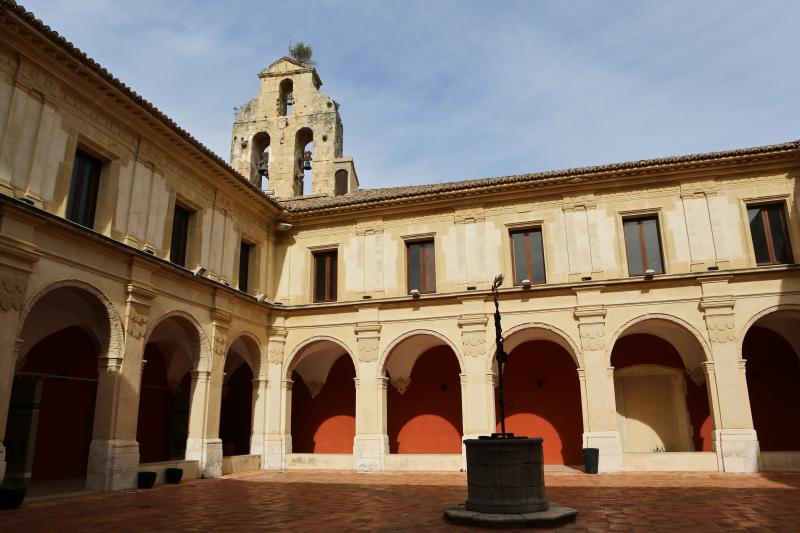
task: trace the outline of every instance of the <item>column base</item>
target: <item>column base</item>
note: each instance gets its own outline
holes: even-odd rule
[[[623,454],[620,436],[618,431],[600,431],[598,432],[585,432],[583,435],[583,447],[588,448],[599,448],[599,459],[598,472],[615,472],[623,470]]]
[[[222,462],[223,452],[221,439],[217,438],[211,438],[207,439],[187,439],[186,460],[197,460],[201,477],[206,478],[214,478],[221,477],[222,473]]]
[[[265,435],[263,441],[262,464],[262,469],[271,470],[283,470],[285,467],[285,458],[286,454],[291,452],[291,436],[285,435]]]
[[[377,471],[384,470],[384,456],[389,453],[389,448],[388,435],[356,435],[354,440],[353,455],[353,469],[357,471]]]
[[[135,488],[137,484],[137,475],[139,464],[139,449],[138,442],[134,440],[123,440],[93,439],[90,445],[87,472],[86,485],[89,490],[106,491],[114,491]]]
[[[727,472],[738,472],[743,473],[760,471],[760,449],[755,430],[738,430],[729,429],[713,431],[714,444],[720,470]]]

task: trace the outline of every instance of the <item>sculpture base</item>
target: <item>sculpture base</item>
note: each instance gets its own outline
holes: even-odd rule
[[[452,525],[472,526],[498,529],[511,528],[533,528],[556,527],[575,520],[577,513],[575,509],[550,503],[549,509],[542,511],[527,513],[484,513],[465,509],[463,504],[451,509],[444,510],[444,518]]]

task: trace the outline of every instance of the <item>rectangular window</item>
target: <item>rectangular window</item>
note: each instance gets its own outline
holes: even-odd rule
[[[72,221],[89,228],[93,228],[102,162],[78,149],[75,155],[72,179],[67,202],[66,218]]]
[[[541,228],[529,228],[531,229],[515,230],[510,232],[512,250],[514,285],[522,285],[523,280],[528,280],[532,283],[545,283],[545,273],[542,234]]]
[[[629,275],[634,276],[643,275],[646,270],[652,270],[658,274],[664,273],[661,248],[657,217],[643,217],[623,220],[623,224],[627,255]]]
[[[239,276],[238,287],[240,291],[247,292],[248,290],[249,272],[251,252],[253,246],[245,241],[241,241],[240,245],[239,264]]]
[[[408,290],[417,289],[421,293],[436,293],[435,257],[433,240],[415,241],[406,243],[407,249],[407,262]]]
[[[337,251],[314,252],[314,302],[329,302],[336,301],[337,295]]]
[[[780,204],[761,204],[748,206],[748,218],[757,265],[787,264],[793,262],[791,248],[788,234],[784,206]]]
[[[188,237],[190,219],[192,215],[191,211],[177,204],[174,209],[170,257],[170,261],[185,268]]]

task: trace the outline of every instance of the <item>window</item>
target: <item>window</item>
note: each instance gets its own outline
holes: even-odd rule
[[[335,172],[335,188],[334,195],[337,196],[347,194],[348,190],[348,172],[342,169]]]
[[[314,252],[314,302],[327,302],[336,301],[337,291],[337,251]]]
[[[623,220],[624,233],[627,253],[629,276],[643,275],[647,270],[653,270],[656,274],[664,273],[657,217],[647,217],[627,219]]]
[[[191,211],[177,204],[174,209],[170,257],[170,261],[185,268],[188,240],[189,223],[192,215]]]
[[[421,293],[432,293],[436,291],[435,261],[434,244],[434,240],[428,240],[424,241],[415,241],[406,243],[407,249],[407,266],[408,286],[409,292],[415,288]]]
[[[66,218],[72,221],[89,228],[93,227],[102,162],[78,149],[74,159],[72,180],[69,192],[66,213]]]
[[[545,273],[542,236],[541,228],[529,228],[531,229],[515,230],[510,232],[512,250],[514,285],[522,285],[523,280],[528,280],[533,283],[545,283]]]
[[[245,241],[241,241],[239,259],[239,276],[238,287],[240,291],[246,292],[248,291],[249,271],[251,253],[253,246]]]
[[[791,248],[788,234],[784,208],[782,204],[748,205],[748,218],[757,265],[785,264],[793,262]]]

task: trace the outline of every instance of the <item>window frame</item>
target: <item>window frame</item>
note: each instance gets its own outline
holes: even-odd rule
[[[193,218],[198,212],[184,203],[177,200],[173,203],[172,218],[172,227],[170,231],[169,262],[183,268],[188,268],[187,262],[189,258],[189,251]],[[176,225],[175,214],[179,208],[187,213],[185,226],[183,247],[182,254],[182,262],[178,262],[174,260],[175,231]]]
[[[661,263],[661,271],[654,273],[660,275],[668,272],[668,265],[665,250],[660,212],[648,210],[646,211],[640,211],[620,213],[620,226],[625,263],[628,277],[639,277],[644,276],[647,270],[652,269],[646,260],[647,256],[646,248],[641,223],[639,226],[639,242],[642,265],[642,272],[638,274],[631,273],[629,257],[630,257],[630,252],[625,232],[625,223],[632,221],[640,221],[650,219],[656,220],[656,235],[658,239],[658,247]]]
[[[434,236],[430,235],[407,239],[404,239],[405,251],[406,275],[407,294],[410,294],[413,289],[418,289],[420,294],[435,294],[437,290],[436,253],[436,240]],[[425,253],[420,253],[420,287],[413,287],[411,277],[411,259],[410,246],[417,245],[422,245],[430,243],[433,252],[433,288],[425,286]],[[425,248],[420,248],[421,252]]]
[[[749,239],[750,250],[753,255],[753,261],[756,267],[764,267],[796,264],[792,239],[792,232],[788,215],[788,209],[786,196],[752,199],[743,199],[744,211],[744,217],[746,229]],[[788,262],[777,262],[759,263],[753,239],[752,231],[750,227],[749,210],[752,208],[766,208],[764,207],[776,206],[780,208],[779,212],[784,231],[784,237],[787,249]],[[773,239],[767,240],[768,252],[771,259],[776,258]],[[765,229],[771,238],[772,231],[767,217]],[[762,222],[764,224],[764,218],[765,210],[761,210]]]
[[[530,238],[526,239],[526,270],[530,269],[531,276],[523,278],[529,280],[532,284],[539,285],[547,284],[547,268],[545,254],[544,233],[542,224],[531,224],[529,225],[508,227],[508,235],[509,239],[512,279],[513,286],[521,287],[522,283],[517,283],[516,266],[516,260],[513,234],[528,232],[539,232],[541,236],[541,260],[544,279],[540,280],[535,279],[533,268],[533,258]]]
[[[97,221],[98,203],[100,196],[101,180],[108,161],[101,158],[91,151],[85,149],[82,145],[77,145],[75,151],[67,194],[66,206],[64,215],[67,220],[93,230]],[[76,174],[80,167],[79,159],[84,160],[84,164],[97,163],[90,168],[91,174],[88,178],[89,194],[91,198],[86,206],[76,205],[76,199],[83,196],[83,190],[77,188]],[[81,181],[85,182],[87,178],[81,177]],[[82,183],[85,188],[87,183]]]
[[[319,248],[311,250],[312,257],[311,290],[312,302],[317,303],[329,303],[338,301],[339,275],[339,269],[338,260],[339,252],[338,247],[329,247]],[[333,256],[334,271],[331,275],[329,268],[331,263],[326,260],[325,264],[324,283],[324,295],[322,299],[318,298],[317,290],[318,268],[320,259],[329,257]]]
[[[237,289],[248,294],[252,288],[250,282],[251,272],[251,268],[253,260],[253,255],[256,249],[256,245],[244,238],[240,238]],[[247,261],[242,262],[242,252],[245,247],[247,247]],[[242,286],[243,270],[245,270],[244,275],[244,287]]]

